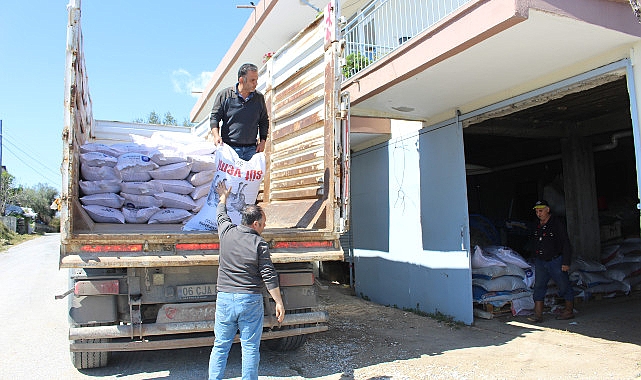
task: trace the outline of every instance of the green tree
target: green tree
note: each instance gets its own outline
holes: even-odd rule
[[[176,119],[172,116],[170,112],[167,112],[165,115],[163,124],[168,125],[177,125],[177,123]]]
[[[6,171],[2,170],[0,181],[0,215],[4,215],[8,204],[13,204],[16,200],[16,196],[19,190],[15,188],[15,177]]]
[[[49,208],[58,195],[57,189],[45,184],[40,183],[31,188],[24,188],[16,194],[16,202],[23,207],[28,207],[38,214],[38,219],[48,225],[55,215],[56,210]]]
[[[160,124],[163,125],[178,125],[178,121],[169,111],[165,113],[164,118],[161,120],[160,116],[154,111],[151,111],[147,118],[137,118],[132,121],[135,123]],[[192,126],[192,123],[188,119],[184,119],[182,126]]]
[[[149,114],[148,121],[146,121],[150,124],[162,124],[160,118],[156,112],[154,111],[153,111]]]

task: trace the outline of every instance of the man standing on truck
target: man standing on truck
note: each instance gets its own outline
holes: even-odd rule
[[[259,206],[252,204],[244,206],[241,212],[242,218],[241,225],[234,225],[227,214],[226,201],[231,191],[222,180],[215,189],[220,198],[217,210],[218,231],[220,243],[214,334],[215,338],[209,362],[209,380],[222,379],[224,375],[229,351],[237,331],[240,331],[240,336],[242,355],[242,379],[258,379],[259,350],[263,327],[264,311],[262,289],[264,284],[276,304],[276,317],[279,323],[283,321],[285,311],[279,287],[278,276],[271,259],[267,244],[261,236],[266,224],[266,215]]]
[[[269,120],[264,95],[256,90],[258,78],[258,69],[256,65],[249,63],[244,63],[238,71],[238,81],[235,86],[229,87],[219,92],[216,96],[210,118],[210,126],[214,141],[218,145],[225,143],[233,148],[238,154],[241,159],[248,161],[255,153],[264,151],[269,127]],[[222,120],[222,126],[219,125]]]

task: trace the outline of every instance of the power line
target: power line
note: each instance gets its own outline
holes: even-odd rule
[[[55,184],[56,188],[59,184],[60,186],[60,181],[54,181],[50,178],[47,177],[43,174],[37,169],[33,167],[24,161],[14,152],[7,146],[4,147],[15,156],[18,161],[19,161],[26,166],[30,168],[39,175],[52,185]]]
[[[8,139],[6,142],[7,142],[11,145],[16,149],[23,153],[26,156],[43,167],[46,170],[55,175],[60,175],[60,173],[57,173],[50,168],[43,164],[38,160],[33,157],[27,152],[26,152],[19,147],[16,143],[12,142],[13,138],[5,134],[4,137]]]

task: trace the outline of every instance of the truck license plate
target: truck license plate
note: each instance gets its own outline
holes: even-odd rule
[[[216,294],[216,284],[202,284],[200,285],[177,286],[177,297],[180,299],[192,299],[205,298]]]

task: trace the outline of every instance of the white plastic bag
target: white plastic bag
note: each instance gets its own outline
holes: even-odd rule
[[[226,186],[232,190],[227,202],[227,212],[233,223],[240,224],[241,220],[240,211],[244,205],[255,203],[265,170],[265,153],[257,153],[248,161],[241,160],[232,148],[225,144],[216,150],[217,163],[216,165],[217,171],[211,184],[206,203],[198,213],[185,224],[183,230],[187,231],[194,230],[217,230],[216,212],[219,198],[215,189],[219,182],[224,181]]]

